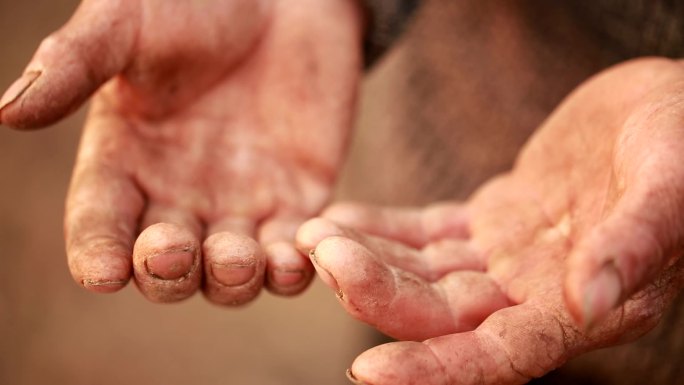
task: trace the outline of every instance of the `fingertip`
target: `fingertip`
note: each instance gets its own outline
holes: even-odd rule
[[[210,235],[203,243],[204,263],[206,272],[204,294],[209,301],[215,304],[237,306],[245,304],[258,296],[264,282],[266,259],[264,252],[258,243],[251,238],[240,234],[225,232],[221,232]]]
[[[566,304],[571,315],[577,324],[587,330],[606,317],[615,306],[619,305],[622,296],[623,286],[622,278],[616,266],[619,255],[623,254],[625,249],[621,245],[622,241],[615,239],[610,227],[603,224],[584,238],[578,244],[567,260],[567,270],[563,290]]]
[[[11,121],[12,123],[11,114],[9,119],[3,117],[3,113],[6,109],[10,108],[12,104],[22,97],[22,96],[33,84],[40,76],[42,72],[40,71],[27,71],[13,83],[8,88],[0,99],[0,121],[4,124],[12,126]]]
[[[108,237],[82,240],[77,244],[69,245],[67,252],[69,269],[74,280],[87,290],[98,293],[112,293],[118,291],[126,286],[132,274],[131,253],[130,247],[124,243]]]
[[[345,373],[346,376],[349,381],[356,385],[370,385],[367,383],[362,381],[354,375],[351,368],[348,368]]]
[[[299,227],[295,236],[297,249],[304,254],[308,254],[313,249],[325,238],[344,234],[344,230],[330,220],[318,217],[320,218],[314,218],[307,221]]]
[[[355,359],[350,369],[350,376],[360,384],[379,385],[414,384],[435,385],[444,385],[450,383],[445,373],[444,368],[429,347],[423,343],[415,342],[396,342],[378,346],[363,353]]]
[[[392,273],[389,267],[377,259],[366,247],[351,239],[334,235],[321,241],[311,254],[311,258],[320,278],[331,288],[336,291],[336,295],[343,303],[349,312],[365,321],[376,316],[379,310],[384,309],[389,302],[395,297],[396,287]]]
[[[198,240],[190,229],[171,223],[157,223],[146,228],[139,236],[135,243],[133,255],[134,275],[139,288],[148,299],[157,302],[171,302],[184,299],[192,295],[198,289],[200,281],[200,264],[201,254]]]
[[[607,317],[610,312],[621,303],[623,292],[623,284],[619,273],[613,261],[608,261],[596,271],[583,277],[582,275],[575,273],[569,273],[565,283],[565,297],[570,313],[577,323],[587,330]]]
[[[8,90],[0,103],[0,118],[3,123],[18,128],[33,128],[44,127],[57,121],[74,111],[103,84],[124,69],[130,61],[138,32],[140,7],[133,2],[121,1],[111,2],[83,2],[69,22],[58,31],[43,39],[32,59],[23,77]]]
[[[208,267],[208,271],[215,280],[222,285],[227,286],[240,286],[251,280],[255,275],[258,262],[263,261],[264,257],[262,249],[252,238],[239,234],[227,232],[221,232],[209,236],[205,241],[203,247],[205,251],[205,263]]]
[[[276,242],[265,247],[264,250],[268,260],[267,264],[266,285],[267,289],[276,295],[291,296],[296,295],[304,291],[310,283],[313,277],[314,268],[308,258],[304,256],[295,249],[293,245],[287,242]]]
[[[87,99],[104,81],[96,83],[91,79],[84,75],[88,70],[82,63],[76,62],[71,65],[63,68],[45,68],[41,65],[32,63],[24,74],[10,86],[2,98],[0,105],[0,116],[3,123],[14,128],[27,130],[40,128],[53,124],[78,109]],[[50,56],[65,56],[64,47],[60,47],[60,52],[51,52]],[[58,43],[44,44],[53,41],[49,38],[42,43],[41,48],[51,46]]]
[[[326,239],[319,243],[316,247],[311,249],[308,255],[319,278],[329,287],[336,292],[338,298],[343,299],[343,292],[342,292],[335,276],[326,265],[329,257],[326,252],[325,245],[326,242],[330,242],[329,239]],[[321,255],[325,255],[325,259],[321,260]]]

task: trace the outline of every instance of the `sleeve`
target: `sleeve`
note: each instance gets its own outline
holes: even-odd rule
[[[368,17],[368,25],[365,37],[364,46],[364,55],[366,68],[370,68],[383,54],[403,32],[407,23],[421,3],[421,0],[363,0],[363,4],[366,9]]]

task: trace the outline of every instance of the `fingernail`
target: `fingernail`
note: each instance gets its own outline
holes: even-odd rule
[[[337,280],[327,269],[320,265],[314,249],[309,251],[309,256],[314,266],[319,273],[319,277],[329,286],[334,290],[336,295],[340,300],[344,300],[344,293],[341,288]]]
[[[349,380],[354,384],[359,385],[371,385],[356,378],[350,368],[346,370],[346,375]]]
[[[211,273],[218,282],[226,286],[238,286],[246,283],[252,279],[256,271],[255,263],[234,263],[230,264],[211,264]]]
[[[128,280],[103,280],[83,279],[81,282],[83,286],[87,289],[98,292],[103,293],[109,293],[117,291],[122,288],[127,284]]]
[[[584,307],[584,325],[585,329],[591,328],[595,322],[599,321],[609,313],[619,302],[621,295],[622,288],[620,275],[612,261],[603,266],[597,275],[588,284],[585,290]]]
[[[179,279],[187,275],[190,271],[194,263],[194,254],[188,250],[183,250],[181,251],[173,251],[148,257],[145,261],[146,267],[149,273],[156,278],[166,280],[174,280]]]
[[[17,80],[10,86],[0,99],[0,110],[1,110],[18,99],[21,95],[25,93],[41,74],[41,71],[31,71],[25,73]]]
[[[286,287],[293,286],[301,282],[304,276],[303,270],[292,270],[278,269],[274,269],[271,275],[271,282],[275,284],[275,286],[282,287]]]

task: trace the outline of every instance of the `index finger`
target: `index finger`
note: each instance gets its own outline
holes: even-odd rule
[[[558,367],[576,351],[580,334],[566,321],[569,317],[561,317],[534,304],[525,303],[500,310],[492,315],[477,330],[434,338],[421,343],[413,342],[401,342],[382,345],[364,353],[355,360],[350,371],[351,375],[358,383],[377,385],[397,385],[418,383],[426,385],[463,384],[521,384],[540,376]]]

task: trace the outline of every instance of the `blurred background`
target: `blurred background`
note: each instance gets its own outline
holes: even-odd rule
[[[293,299],[282,299],[264,292],[254,304],[241,309],[225,309],[208,304],[200,295],[175,305],[156,305],[145,300],[132,285],[115,295],[96,295],[83,290],[73,282],[68,272],[62,236],[63,205],[84,117],[84,109],[55,127],[37,132],[20,132],[0,128],[0,320],[0,384],[70,384],[171,384],[348,384],[344,372],[355,356],[370,346],[369,329],[347,316],[338,305],[335,296],[317,281],[305,294]],[[20,74],[40,40],[66,21],[77,5],[77,0],[32,0],[24,2],[0,0],[0,88],[5,88]]]

